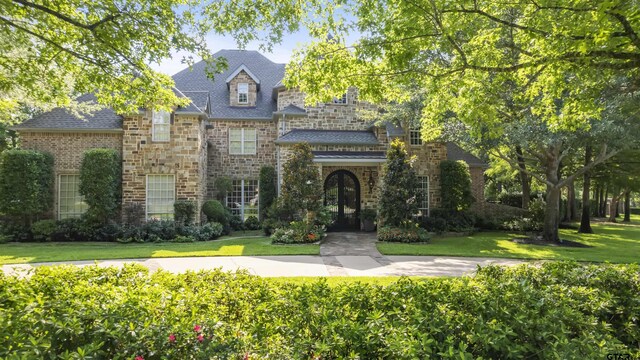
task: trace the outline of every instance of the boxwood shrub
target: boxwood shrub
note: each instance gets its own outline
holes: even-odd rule
[[[386,226],[378,229],[377,237],[378,241],[391,242],[416,243],[421,242],[427,242],[430,238],[428,232],[424,229],[416,226],[404,227],[392,227]]]
[[[405,278],[386,286],[353,283],[331,287],[323,279],[303,284],[276,282],[244,273],[192,272],[176,275],[161,270],[151,274],[141,265],[128,265],[123,268],[75,267],[39,267],[27,278],[0,275],[0,359],[49,358],[164,359],[331,359],[348,358],[371,359],[526,359],[606,359],[609,353],[630,354],[632,359],[640,355],[640,282],[638,265],[582,265],[574,263],[547,263],[537,266],[524,265],[512,268],[488,267],[480,269],[475,277],[416,280]]]

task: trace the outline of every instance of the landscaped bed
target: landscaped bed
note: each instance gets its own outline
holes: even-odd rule
[[[560,229],[560,238],[585,245],[588,247],[564,246],[549,246],[530,244],[519,244],[513,240],[523,235],[510,232],[479,232],[471,236],[449,237],[433,237],[428,244],[415,244],[381,243],[377,244],[378,250],[385,255],[434,255],[457,256],[509,258],[534,259],[570,260],[600,262],[629,263],[640,262],[640,216],[634,215],[631,224],[619,223],[615,224],[599,222],[591,224],[595,234],[579,234],[573,229]]]
[[[22,279],[0,275],[0,358],[80,358],[84,356],[111,359],[308,359],[357,358],[363,359],[472,358],[517,358],[604,359],[611,353],[639,355],[640,332],[637,315],[640,311],[640,284],[637,265],[581,265],[574,263],[550,263],[539,266],[520,266],[512,269],[495,267],[482,268],[474,278],[400,279],[384,286],[358,283],[331,286],[321,279],[310,283],[273,281],[241,273],[203,272],[175,275],[161,271],[151,274],[139,265],[128,265],[121,269],[90,267],[44,267],[36,269],[32,276]]]

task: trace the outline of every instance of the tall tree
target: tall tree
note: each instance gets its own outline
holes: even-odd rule
[[[384,224],[390,226],[401,226],[403,222],[410,220],[418,211],[418,195],[417,191],[418,185],[416,174],[412,166],[413,159],[408,154],[406,150],[405,145],[401,140],[395,139],[391,143],[387,153],[387,159],[384,168],[383,182],[380,197],[379,208],[380,216]]]

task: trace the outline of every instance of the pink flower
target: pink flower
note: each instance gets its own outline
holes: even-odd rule
[[[174,343],[176,340],[176,336],[174,334],[170,334],[169,337],[169,342]]]
[[[203,328],[199,325],[195,325],[193,329],[196,332],[200,332],[202,329]]]
[[[205,337],[201,334],[199,334],[197,338],[198,342],[203,342],[204,338]]]
[[[248,352],[246,353],[245,354],[243,358],[243,360],[249,360],[249,354]]]
[[[144,360],[143,356],[137,356],[136,355],[135,360]]]

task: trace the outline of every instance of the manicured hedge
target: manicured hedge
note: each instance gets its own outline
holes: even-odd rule
[[[275,201],[277,197],[277,190],[276,186],[277,176],[275,168],[271,166],[264,166],[260,169],[259,186],[259,220],[265,221],[267,215],[267,211]]]
[[[120,205],[121,200],[122,162],[119,153],[113,149],[106,149],[99,148],[88,150],[84,153],[80,169],[80,181],[79,190],[80,194],[84,196],[84,201],[88,204],[88,209],[85,215],[92,220],[102,224],[107,223],[109,219],[114,220],[119,218],[117,211]]]
[[[403,279],[386,287],[358,283],[331,287],[322,281],[303,285],[274,282],[244,273],[232,274],[215,271],[174,275],[162,271],[150,274],[142,266],[132,265],[122,269],[90,267],[39,268],[28,279],[0,276],[0,358],[80,358],[79,353],[95,358],[134,359],[137,355],[145,359],[328,359],[349,358],[372,359],[473,359],[606,359],[608,353],[631,353],[632,358],[639,356],[640,283],[637,266],[611,265],[584,266],[573,263],[546,263],[538,267],[525,265],[511,269],[492,267],[481,269],[475,278],[454,278],[423,280]]]
[[[440,163],[440,183],[442,191],[441,198],[441,208],[453,211],[463,211],[469,208],[474,201],[471,189],[471,178],[468,166],[464,161],[457,161],[445,160]]]

